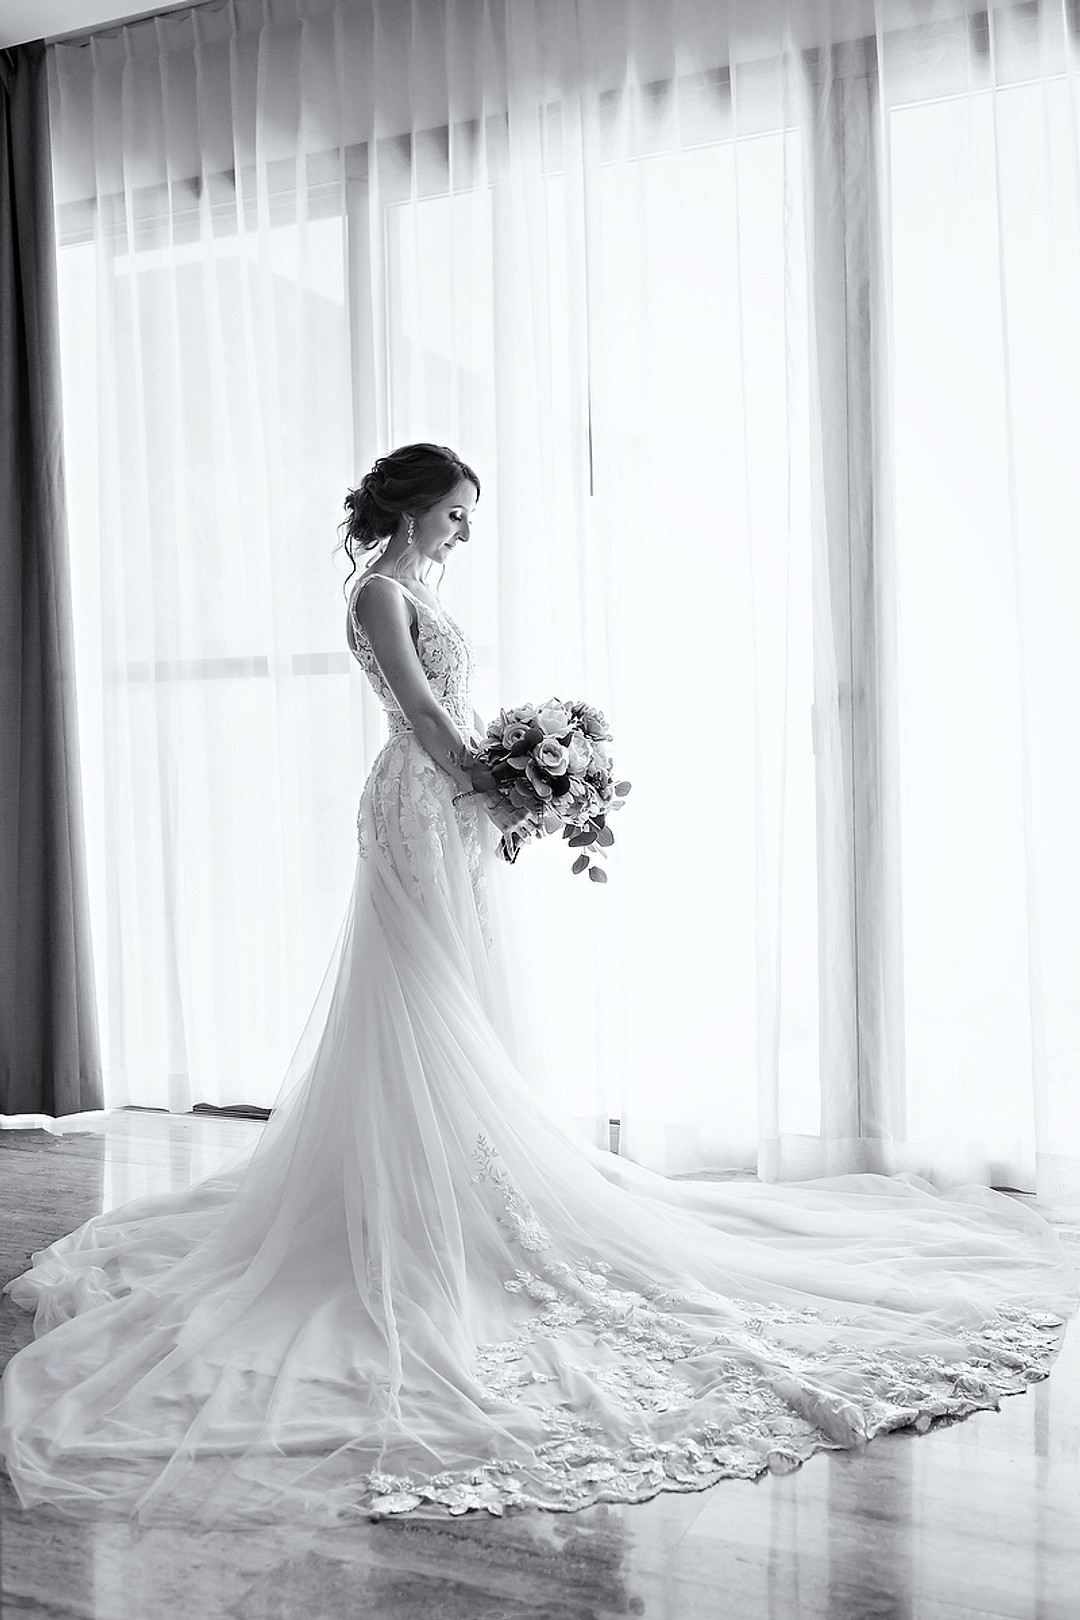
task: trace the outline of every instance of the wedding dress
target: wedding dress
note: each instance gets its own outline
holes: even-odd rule
[[[389,735],[361,796],[357,872],[345,921],[306,1037],[259,1144],[243,1161],[181,1193],[145,1198],[101,1215],[41,1253],[9,1289],[19,1305],[36,1308],[35,1338],[7,1367],[1,1446],[19,1498],[68,1510],[229,1523],[279,1516],[456,1512],[531,1504],[565,1510],[793,1467],[819,1449],[855,1447],[879,1432],[989,1407],[1047,1372],[1075,1292],[1070,1266],[1050,1227],[1016,1201],[978,1187],[947,1198],[914,1179],[856,1175],[802,1185],[672,1181],[569,1139],[545,1115],[514,1065],[505,1028],[509,1001],[486,902],[495,831],[420,746],[382,676],[354,612],[348,639],[388,713]],[[432,689],[463,733],[471,731],[470,648],[448,611],[414,597],[419,655]]]

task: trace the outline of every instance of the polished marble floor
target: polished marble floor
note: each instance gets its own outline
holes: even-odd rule
[[[993,1412],[920,1436],[904,1434],[879,1438],[861,1454],[821,1454],[793,1475],[719,1484],[699,1495],[666,1495],[639,1506],[597,1507],[575,1515],[527,1513],[500,1520],[478,1515],[443,1523],[398,1520],[333,1530],[272,1529],[202,1534],[113,1523],[73,1524],[51,1511],[21,1512],[5,1482],[0,1490],[3,1615],[116,1620],[483,1620],[605,1620],[620,1615],[652,1620],[819,1620],[1080,1620],[1080,1325],[1073,1321],[1051,1378]],[[0,1253],[5,1277],[20,1269],[26,1254],[103,1206],[206,1175],[253,1141],[260,1127],[250,1122],[116,1112],[80,1122],[78,1133],[0,1131]],[[28,1338],[29,1321],[6,1300],[0,1308],[0,1346],[5,1355]],[[1080,1236],[1080,1211],[1057,1217],[1069,1242]]]

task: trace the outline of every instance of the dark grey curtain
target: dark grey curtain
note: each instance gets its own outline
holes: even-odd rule
[[[67,574],[55,256],[44,43],[0,52],[0,1112],[66,1114],[103,1105],[87,908],[78,764],[70,590]]]

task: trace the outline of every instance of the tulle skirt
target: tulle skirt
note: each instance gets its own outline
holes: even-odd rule
[[[279,1101],[253,1154],[184,1192],[139,1200],[95,1218],[45,1251],[8,1288],[20,1305],[35,1309],[35,1339],[6,1368],[0,1445],[19,1499],[68,1511],[223,1524],[288,1518],[580,1507],[596,1501],[629,1501],[794,1466],[820,1448],[855,1447],[882,1431],[988,1407],[1047,1372],[1076,1292],[1071,1266],[1050,1227],[1018,1202],[979,1187],[946,1198],[914,1179],[859,1175],[800,1185],[671,1181],[567,1138],[539,1106],[510,1053],[505,963],[490,936],[483,894],[492,844],[471,805],[452,806],[449,779],[425,769],[415,739],[399,738],[384,753],[365,792],[355,883],[325,983]]]

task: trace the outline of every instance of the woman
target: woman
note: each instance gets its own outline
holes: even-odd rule
[[[853,1447],[879,1431],[985,1407],[1046,1373],[1075,1288],[1063,1251],[1045,1223],[1015,1202],[978,1187],[948,1200],[915,1181],[856,1175],[802,1186],[673,1182],[570,1141],[544,1115],[520,1078],[500,1029],[508,1003],[487,918],[485,873],[497,835],[518,825],[471,755],[470,648],[430,581],[468,536],[480,482],[449,449],[413,444],[380,459],[349,499],[348,549],[376,552],[349,598],[348,642],[386,709],[390,735],[363,789],[355,886],[334,959],[283,1095],[251,1159],[180,1194],[146,1199],[100,1216],[44,1253],[9,1289],[22,1305],[37,1305],[36,1338],[7,1369],[2,1444],[19,1497],[80,1511],[200,1517],[217,1524],[277,1514],[433,1513],[528,1503],[567,1510],[598,1500],[634,1500],[794,1465],[822,1447]]]

